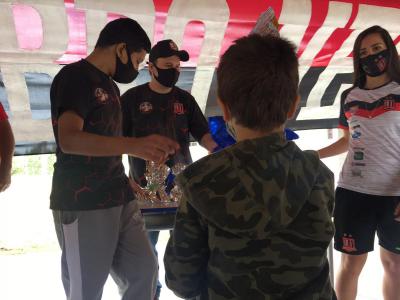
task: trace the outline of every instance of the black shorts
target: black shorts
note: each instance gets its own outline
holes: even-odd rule
[[[374,250],[374,240],[376,232],[379,239],[379,245],[389,251],[400,255],[400,223],[394,219],[394,212],[396,207],[400,201],[400,197],[384,196],[378,196],[360,193],[338,187],[336,190],[335,200],[334,219],[335,227],[334,248],[339,251],[347,254],[356,255],[363,254]]]

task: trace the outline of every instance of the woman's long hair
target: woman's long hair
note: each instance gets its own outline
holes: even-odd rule
[[[360,51],[362,40],[367,36],[371,34],[378,33],[381,37],[385,43],[389,53],[388,66],[386,71],[390,78],[400,84],[400,61],[398,53],[393,41],[388,31],[383,28],[379,26],[375,25],[375,26],[370,27],[359,34],[355,42],[353,50],[353,58],[354,72],[353,87],[364,87],[366,83],[366,74],[362,68],[360,64]]]

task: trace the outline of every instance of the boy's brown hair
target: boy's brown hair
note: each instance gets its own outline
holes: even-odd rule
[[[288,113],[297,98],[299,78],[298,71],[298,62],[295,47],[292,43],[282,38],[270,36],[262,36],[255,34],[238,39],[225,53],[222,57],[217,71],[218,87],[218,95],[220,100],[229,108],[231,115],[235,120],[237,124],[255,130],[268,131],[278,127],[286,122]]]

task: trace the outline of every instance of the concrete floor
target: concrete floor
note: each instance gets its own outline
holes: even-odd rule
[[[18,175],[13,177],[13,182],[9,190],[0,194],[0,300],[8,300],[65,299],[60,277],[60,252],[57,244],[53,226],[51,213],[48,208],[51,180],[51,176],[47,174],[34,176]],[[381,291],[382,268],[379,261],[379,254],[376,250],[370,256],[360,279],[358,300],[379,300],[383,299]],[[315,149],[332,141],[327,138],[326,130],[322,131],[300,132],[299,146],[304,149]],[[168,231],[163,231],[157,247],[160,256],[160,277],[163,282],[164,274],[162,260],[165,246],[169,236]],[[115,284],[109,279],[105,286],[103,300],[116,300],[118,294]],[[343,156],[324,161],[337,175],[343,160]],[[161,296],[161,300],[169,300],[178,299],[164,286]],[[334,251],[334,264],[336,272],[340,259],[340,254]],[[194,159],[203,155],[205,151],[197,150],[194,154]],[[338,134],[334,131],[333,138]]]

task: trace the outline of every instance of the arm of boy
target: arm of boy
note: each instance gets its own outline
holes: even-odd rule
[[[201,218],[191,205],[187,201],[183,195],[176,216],[174,229],[168,242],[165,253],[164,261],[166,276],[166,285],[178,296],[186,299],[195,297],[201,295],[206,284],[207,277],[206,272],[209,253],[207,234],[207,229]]]
[[[318,175],[316,179],[312,190],[309,199],[309,203],[315,208],[310,216],[310,222],[312,222],[312,227],[315,232],[320,238],[325,240],[329,243],[333,237],[334,231],[334,226],[332,221],[334,204],[335,187],[334,182],[334,175],[326,166],[321,163]]]

